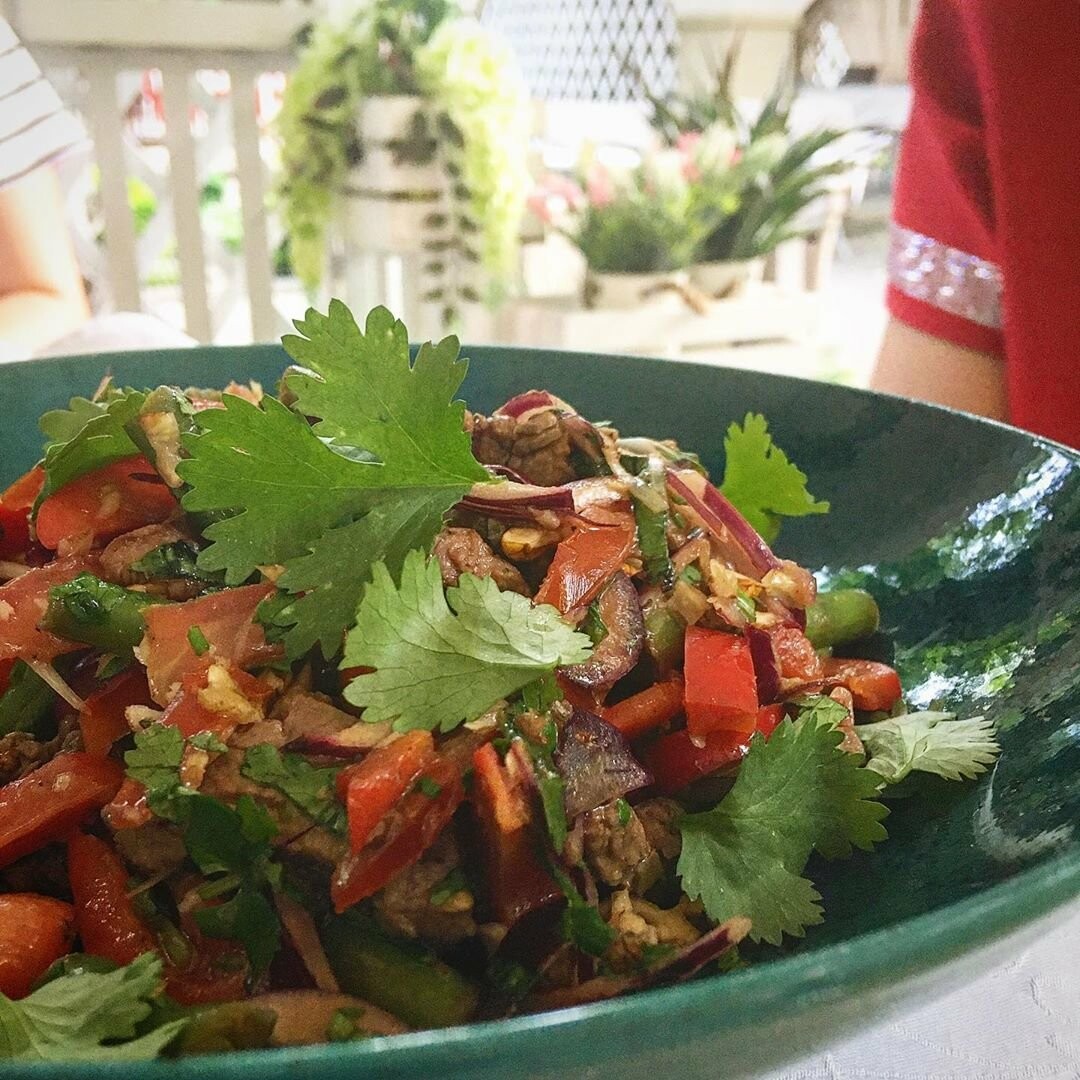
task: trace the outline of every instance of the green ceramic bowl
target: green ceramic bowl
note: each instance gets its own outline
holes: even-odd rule
[[[478,347],[464,390],[469,405],[485,410],[534,385],[549,388],[592,417],[607,418],[625,432],[675,438],[717,466],[727,424],[752,409],[768,416],[778,442],[809,475],[813,492],[834,504],[830,515],[787,523],[778,550],[834,579],[858,581],[877,595],[910,699],[920,705],[942,699],[966,716],[981,712],[997,720],[1004,751],[996,767],[977,784],[927,785],[919,795],[895,803],[887,824],[891,838],[874,854],[811,869],[824,894],[827,921],[786,953],[733,974],[573,1010],[355,1044],[123,1067],[0,1067],[0,1076],[260,1080],[269,1075],[330,1080],[349,1078],[652,1077],[665,1068],[685,1077],[741,1076],[791,1059],[907,1004],[917,1005],[1008,956],[1023,940],[1043,931],[1080,893],[1080,782],[1080,456],[1004,426],[897,399],[797,380],[637,358]],[[274,383],[285,361],[281,349],[269,346],[52,360],[0,368],[0,481],[6,483],[34,461],[40,448],[35,419],[73,394],[90,392],[107,370],[122,384],[223,385],[230,377]]]

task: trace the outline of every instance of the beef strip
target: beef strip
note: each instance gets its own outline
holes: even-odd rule
[[[619,805],[620,800],[613,800],[584,815],[583,853],[586,864],[599,880],[610,886],[618,885],[631,880],[638,868],[653,852],[642,823],[633,809]]]
[[[582,460],[598,464],[603,460],[602,436],[598,429],[579,416],[550,408],[532,410],[518,418],[498,415],[487,417],[476,414],[467,417],[466,424],[472,435],[474,456],[483,464],[498,465],[512,469],[530,483],[547,487],[563,484],[580,477],[578,462]],[[583,475],[595,475],[595,469],[590,466]]]
[[[495,555],[490,546],[475,530],[457,527],[447,527],[436,537],[433,550],[441,568],[444,584],[448,586],[456,585],[462,572],[479,577],[491,578],[501,590],[516,592],[523,595],[530,595],[530,590],[519,570],[504,559]]]

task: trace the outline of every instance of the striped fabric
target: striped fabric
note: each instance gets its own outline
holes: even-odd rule
[[[80,122],[64,108],[58,96],[7,22],[0,16],[0,187],[15,181],[41,166],[55,160],[84,141],[86,136]]]

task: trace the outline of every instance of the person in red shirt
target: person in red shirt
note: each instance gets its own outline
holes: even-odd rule
[[[896,187],[888,272],[889,323],[872,383],[876,389],[917,397],[1001,419],[1075,447],[1080,447],[1080,0],[923,0],[911,54],[912,112],[902,145]]]

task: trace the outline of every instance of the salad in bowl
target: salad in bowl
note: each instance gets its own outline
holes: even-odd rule
[[[216,390],[112,386],[42,416],[43,459],[0,497],[0,1057],[21,1060],[110,1060],[359,1039],[595,1002],[745,964],[825,917],[807,866],[813,852],[832,860],[885,841],[886,794],[916,770],[955,780],[977,777],[998,753],[992,727],[982,719],[906,710],[896,671],[871,656],[880,636],[874,598],[855,588],[818,595],[812,573],[773,552],[782,517],[828,512],[754,413],[726,433],[724,475],[712,481],[690,449],[590,420],[544,389],[525,390],[487,416],[454,399],[466,371],[453,337],[410,353],[406,329],[383,307],[361,327],[337,301],[325,315],[312,311],[283,342],[292,360],[273,396],[253,383]]]

